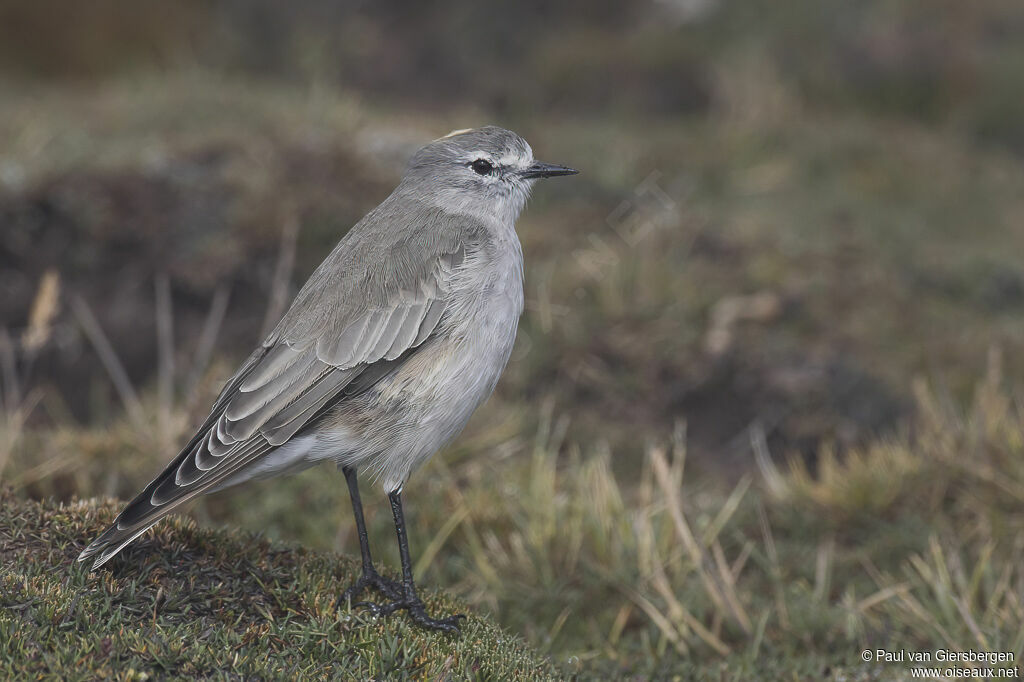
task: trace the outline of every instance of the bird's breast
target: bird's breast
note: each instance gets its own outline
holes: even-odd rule
[[[396,374],[387,391],[407,398],[411,392],[417,394],[417,398],[430,398],[448,405],[459,404],[459,412],[466,411],[465,418],[491,393],[510,356],[524,302],[521,252],[517,241],[513,247],[469,254],[453,282],[445,317],[436,334],[425,343]]]

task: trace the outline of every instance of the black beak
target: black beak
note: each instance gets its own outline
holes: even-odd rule
[[[520,172],[520,176],[527,179],[570,175],[577,174],[579,171],[564,166],[539,162],[535,162]]]

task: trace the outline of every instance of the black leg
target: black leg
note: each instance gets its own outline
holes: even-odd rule
[[[400,609],[406,609],[413,621],[421,627],[455,633],[459,633],[459,621],[466,617],[460,613],[443,619],[434,619],[427,615],[423,604],[416,593],[413,576],[401,498],[401,489],[388,494],[393,513],[398,541],[403,578],[403,598],[378,607],[377,612],[384,615]]]
[[[352,467],[342,467],[348,487],[353,508],[362,560],[363,574],[375,572],[372,563],[367,534],[357,479],[357,471]]]
[[[362,574],[359,579],[342,593],[338,600],[338,604],[344,604],[355,598],[369,586],[374,587],[386,597],[393,600],[397,600],[403,596],[403,588],[398,583],[385,579],[379,575],[373,566],[358,485],[356,468],[351,467],[342,467],[347,482],[353,508],[362,560]],[[357,602],[352,606],[377,606],[366,602]]]

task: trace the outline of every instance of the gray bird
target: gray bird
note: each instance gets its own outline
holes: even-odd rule
[[[172,462],[155,478],[79,556],[79,562],[94,557],[95,570],[171,511],[192,498],[247,481],[296,471],[330,460],[343,470],[351,497],[362,558],[362,576],[338,598],[344,603],[373,586],[388,600],[385,604],[357,603],[384,615],[403,608],[420,627],[458,632],[460,615],[439,619],[428,616],[414,586],[402,506],[402,487],[412,471],[458,434],[473,412],[492,392],[510,356],[524,300],[522,252],[514,227],[536,179],[577,173],[568,167],[537,162],[527,141],[511,131],[492,126],[454,132],[419,149],[396,190],[349,231],[306,282],[277,326],[226,383],[205,422]],[[393,509],[403,575],[401,582],[384,579],[372,565],[356,474],[363,471],[382,485]]]

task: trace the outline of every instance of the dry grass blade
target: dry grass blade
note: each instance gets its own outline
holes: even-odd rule
[[[674,595],[660,562],[655,561],[655,570],[652,581],[656,589],[669,606],[669,617],[675,624],[682,637],[686,637],[688,630],[692,630],[697,637],[723,655],[727,655],[731,650],[715,633],[708,629],[696,618],[690,612]]]
[[[0,412],[0,478],[10,460],[11,455],[23,434],[26,421],[41,398],[41,392],[34,390],[29,392],[24,401],[15,406],[5,406],[4,412]]]
[[[901,583],[883,588],[871,595],[857,602],[856,607],[858,611],[865,612],[874,607],[889,600],[894,597],[902,595],[908,592],[911,588],[910,584]]]
[[[631,587],[619,584],[618,588],[646,614],[667,640],[673,644],[678,653],[685,656],[689,653],[689,648],[668,618],[657,609],[648,599]]]
[[[675,623],[684,639],[689,635],[688,629],[682,621],[685,608],[675,595],[670,585],[662,563],[661,556],[654,555],[651,560],[654,570],[651,576],[651,582],[668,606],[668,618]]]
[[[29,322],[21,337],[21,347],[28,354],[33,354],[43,347],[49,340],[51,335],[53,322],[58,312],[60,295],[60,280],[59,273],[51,267],[44,272],[30,310]]]
[[[987,463],[974,458],[967,460],[952,458],[946,458],[947,463],[966,476],[975,477],[997,488],[1013,497],[1019,502],[1024,502],[1024,486],[1013,479],[1008,478],[1005,471],[998,469]]]
[[[712,552],[714,559],[714,566],[718,573],[718,580],[723,594],[736,621],[747,635],[751,634],[751,625],[749,617],[740,600],[736,591],[735,578],[725,558],[724,551],[716,540],[712,547]]]
[[[755,544],[751,541],[746,541],[738,557],[733,562],[729,569],[731,576],[731,581],[735,582],[738,578],[753,551]]]
[[[16,490],[51,477],[58,472],[73,468],[76,463],[73,457],[63,454],[59,454],[45,460],[9,479],[9,484]]]
[[[963,598],[954,598],[954,602],[961,616],[971,632],[979,646],[985,650],[990,650],[991,648],[987,639],[982,632],[968,606]]]
[[[752,480],[751,476],[745,474],[735,487],[712,521],[705,530],[702,536],[703,546],[711,546],[716,540],[720,532],[727,524],[739,507],[751,484]]]
[[[942,642],[947,646],[959,650],[955,640],[946,629],[932,613],[927,609],[908,591],[898,593],[899,603],[906,613],[910,615],[922,625],[932,630],[939,635]]]
[[[87,303],[78,294],[73,294],[70,299],[71,307],[76,318],[100,359],[131,419],[138,425],[144,422],[142,405],[124,367]]]
[[[155,278],[155,311],[157,335],[158,377],[159,420],[161,440],[166,441],[169,430],[174,400],[174,378],[175,372],[173,320],[173,312],[169,277],[162,273]]]
[[[261,330],[261,338],[269,334],[282,316],[288,303],[290,283],[295,261],[296,245],[300,224],[294,210],[288,209],[285,213],[285,218],[283,222],[278,257],[275,267],[266,311]]]
[[[1016,621],[1024,621],[1024,613],[1021,612],[1019,600],[1012,593],[1008,593],[1014,571],[1015,566],[1019,565],[1019,561],[1005,565],[991,591],[985,611],[982,617],[985,622],[992,621],[1005,598],[1007,604],[1017,607]]]
[[[790,630],[788,610],[786,603],[781,568],[777,549],[764,506],[759,503],[758,508],[759,519],[766,550],[770,565],[771,576],[774,589],[776,605],[780,620],[781,627],[785,630]]]
[[[434,536],[422,552],[414,568],[415,579],[420,579],[425,573],[450,536],[466,518],[470,510],[462,503]]]
[[[815,581],[813,594],[815,599],[820,602],[824,601],[828,594],[831,583],[831,567],[834,556],[835,544],[834,539],[830,538],[828,540],[819,544],[816,558],[815,575]]]
[[[613,622],[612,627],[607,638],[610,646],[614,649],[618,642],[633,610],[632,604],[624,604],[620,609]]]
[[[755,462],[764,480],[765,487],[774,498],[781,499],[785,497],[789,488],[784,477],[771,459],[771,455],[768,448],[766,435],[763,426],[757,422],[749,429],[751,444],[755,457]]]
[[[674,485],[672,472],[661,448],[652,448],[649,455],[655,476],[665,498],[665,502],[681,541],[701,579],[706,592],[720,612],[731,614],[733,619],[748,635],[751,630],[749,620],[741,608],[738,608],[738,602],[724,596],[721,581],[715,573],[711,559],[697,541],[684,515],[677,485]]]
[[[213,297],[193,354],[194,359],[185,383],[183,395],[191,395],[209,365],[212,355],[227,309],[230,297],[230,288],[226,286],[219,286],[215,292]]]

